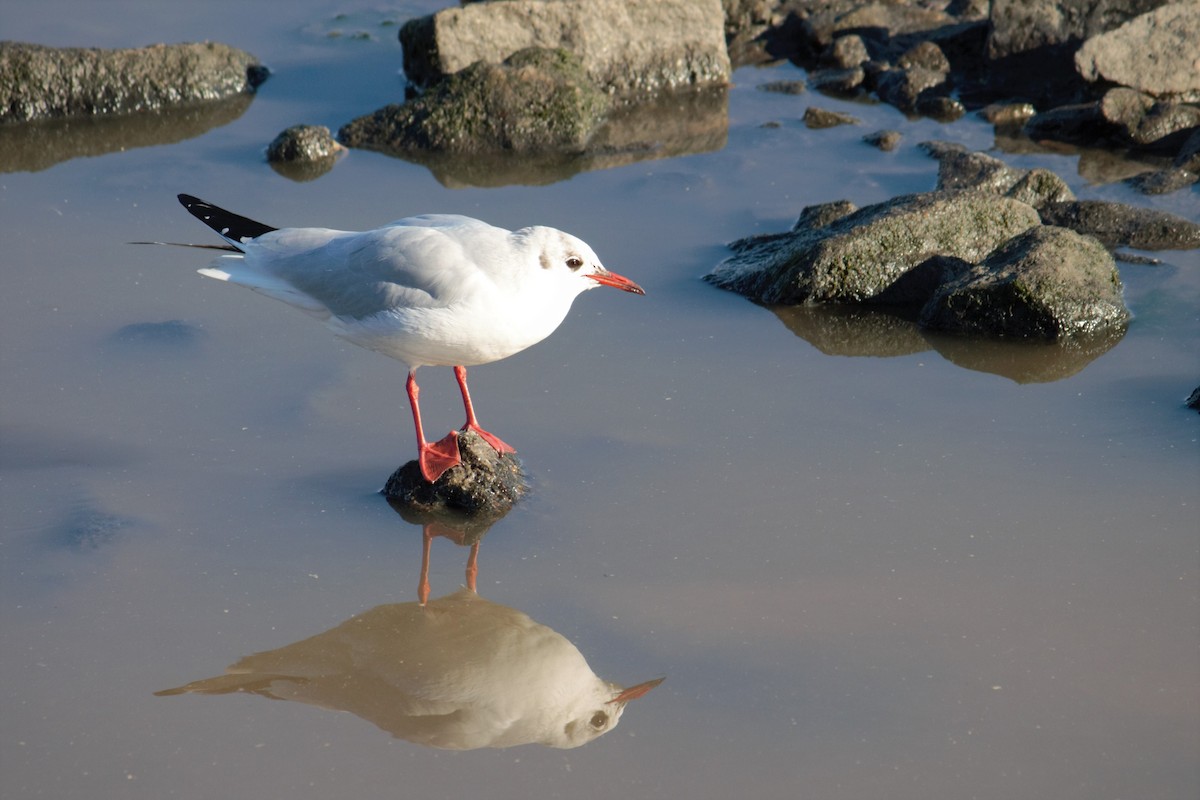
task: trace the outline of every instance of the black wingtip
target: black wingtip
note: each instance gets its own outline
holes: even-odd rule
[[[275,228],[233,213],[204,201],[194,196],[182,193],[176,196],[186,210],[235,246],[275,230]]]

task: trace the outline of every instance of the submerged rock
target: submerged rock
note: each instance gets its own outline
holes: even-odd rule
[[[774,237],[758,237],[732,244],[734,255],[720,263],[704,278],[716,286],[738,292],[762,303],[840,302],[851,303],[872,300],[908,271],[934,254],[953,256],[976,264],[1002,243],[1039,223],[1037,211],[1025,203],[979,192],[965,191],[909,195],[866,207],[819,228],[802,230]]]
[[[161,45],[132,49],[55,48],[15,42],[0,42],[0,123],[61,117],[118,114],[159,109],[185,103],[214,100],[251,92],[267,78],[268,71],[249,53],[215,42]]]
[[[497,518],[508,512],[528,488],[519,460],[513,454],[499,454],[472,430],[458,433],[458,443],[462,463],[448,470],[433,484],[425,480],[415,459],[407,463],[391,474],[382,492],[393,507],[410,509],[415,512],[438,514],[461,514],[482,518]]]
[[[941,288],[920,313],[920,324],[936,330],[1001,337],[1030,338],[1049,340],[1122,328],[1130,317],[1122,298],[1122,287],[1116,265],[1108,251],[1098,241],[1062,228],[1041,225],[1015,237],[978,264]]]

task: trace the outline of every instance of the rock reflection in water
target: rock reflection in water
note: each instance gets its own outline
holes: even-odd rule
[[[508,152],[495,154],[388,153],[426,166],[440,183],[449,188],[483,187],[490,188],[511,185],[546,185],[569,179],[578,173],[620,167],[640,161],[719,151],[725,147],[728,135],[728,91],[722,87],[664,92],[645,102],[628,105],[613,111],[593,136],[585,153],[576,154],[553,153],[542,156],[525,156]]]
[[[999,375],[1019,383],[1041,383],[1057,381],[1075,374],[1116,345],[1124,336],[1124,329],[1106,335],[1067,338],[1054,343],[971,338],[924,331],[915,323],[879,310],[825,305],[774,306],[770,310],[796,335],[827,355],[882,357],[902,356],[933,350],[952,363],[968,369]]]
[[[137,148],[170,144],[193,138],[238,119],[249,108],[254,96],[242,94],[223,100],[199,103],[156,111],[147,111],[115,116],[79,117],[5,125],[0,125],[0,173],[17,172],[37,172],[74,158],[90,157]]]
[[[473,589],[481,532],[450,537],[471,547],[467,573],[469,586],[430,601],[379,605],[327,631],[289,645],[243,658],[221,675],[155,693],[159,695],[248,693],[352,713],[401,739],[436,748],[461,750],[508,747],[532,743],[574,749],[614,729],[628,704],[662,682],[660,678],[624,689],[595,675],[578,649],[567,639],[523,613],[480,597]],[[430,542],[447,529],[425,526],[422,586],[427,593]]]

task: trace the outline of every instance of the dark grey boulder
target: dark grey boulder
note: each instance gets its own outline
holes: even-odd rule
[[[564,50],[545,50],[533,48],[515,53],[499,65],[480,61],[438,83],[423,95],[404,104],[391,105],[354,120],[339,129],[338,140],[349,146],[400,154],[425,151],[464,154],[498,152],[511,153],[582,152],[609,109],[609,99],[587,75],[578,58]]]
[[[840,200],[805,207],[792,227],[792,231],[812,230],[824,227],[857,211],[858,207],[848,200]]]
[[[1088,200],[1046,204],[1038,210],[1044,224],[1064,227],[1093,237],[1109,247],[1129,247],[1148,250],[1179,249],[1192,249],[1200,247],[1200,224],[1165,212],[1106,201]]]
[[[717,265],[704,279],[716,285],[768,304],[814,302],[854,303],[873,300],[906,272],[936,253],[978,263],[1000,244],[1039,223],[1037,211],[1025,203],[979,192],[960,192],[939,192],[902,196],[887,202],[868,206],[820,228],[802,230],[774,237],[758,237],[731,244],[734,254]]]
[[[1116,265],[1108,251],[1096,240],[1063,228],[1041,226],[1018,235],[987,257],[983,262],[941,288],[920,313],[920,324],[930,329],[968,334],[1048,340],[1123,328],[1130,317],[1122,298],[1122,286]]]
[[[0,42],[0,124],[51,118],[116,114],[161,109],[181,104],[211,101],[252,92],[269,74],[250,53],[215,42],[161,45],[132,49],[55,48],[15,42]]]
[[[459,432],[458,441],[462,463],[448,470],[434,483],[427,482],[421,474],[417,460],[410,461],[395,471],[389,478],[382,493],[394,507],[422,513],[445,514],[459,514],[486,519],[498,518],[507,512],[529,489],[519,461],[513,454],[499,454],[473,431]]]

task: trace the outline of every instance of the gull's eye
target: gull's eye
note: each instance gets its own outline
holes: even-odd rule
[[[598,730],[603,729],[607,725],[609,717],[604,711],[597,711],[592,717],[590,721],[591,727]]]
[[[583,260],[577,256],[569,256],[565,263],[573,271],[580,269],[583,265]]]

